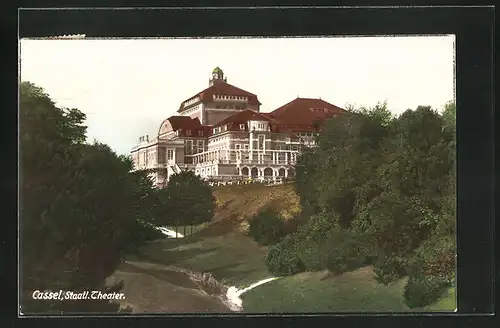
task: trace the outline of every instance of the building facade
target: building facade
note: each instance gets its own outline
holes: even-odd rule
[[[321,99],[298,98],[269,113],[260,113],[260,103],[256,95],[227,83],[222,70],[218,67],[213,70],[208,88],[181,103],[176,115],[169,117],[162,122],[155,137],[144,136],[139,139],[139,144],[133,148],[131,154],[135,170],[149,170],[157,187],[164,187],[172,174],[179,173],[182,169],[191,170],[203,178],[217,180],[231,180],[249,178],[264,180],[274,180],[295,175],[294,167],[298,155],[303,147],[314,146],[315,135],[320,131],[323,120],[346,112],[344,110]]]

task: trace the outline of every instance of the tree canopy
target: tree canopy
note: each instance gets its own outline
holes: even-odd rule
[[[143,202],[153,191],[145,176],[130,174],[130,161],[125,157],[116,155],[108,146],[98,143],[86,144],[85,114],[76,109],[59,108],[42,89],[29,82],[22,82],[20,86],[20,150],[21,200],[20,213],[21,217],[22,269],[23,312],[60,312],[117,311],[117,307],[106,300],[99,302],[62,302],[38,301],[31,298],[33,290],[70,290],[76,292],[86,290],[118,291],[121,285],[106,286],[104,281],[117,267],[125,253],[136,247],[141,240],[138,234],[142,226],[138,219],[149,220],[150,203]]]
[[[208,183],[196,175],[191,171],[183,171],[171,176],[166,188],[162,192],[163,198],[167,200],[168,206],[168,213],[165,213],[164,225],[184,226],[195,225],[211,221],[213,218],[216,206],[212,190]]]
[[[348,263],[359,263],[359,252],[338,257],[338,249],[351,249],[357,240],[370,245],[369,260],[361,259],[363,263],[371,261],[375,268],[376,278],[383,283],[388,283],[405,275],[411,276],[405,297],[418,294],[420,286],[440,286],[421,278],[436,277],[449,283],[454,275],[455,268],[455,106],[452,102],[445,104],[442,114],[427,106],[419,106],[414,110],[408,110],[397,117],[391,114],[385,101],[371,108],[353,108],[345,115],[328,120],[317,138],[318,146],[307,150],[298,157],[296,187],[304,211],[327,218],[339,227],[345,236],[349,236],[350,244],[345,244],[345,237],[317,238],[318,246],[307,246],[308,249],[330,249],[336,253],[327,258],[336,263],[324,263],[329,268],[343,267]],[[302,237],[296,233],[299,245]],[[355,249],[367,248],[360,244]]]

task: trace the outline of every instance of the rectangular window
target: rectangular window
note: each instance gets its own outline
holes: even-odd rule
[[[168,149],[167,152],[167,160],[173,160],[173,151],[172,149]]]
[[[240,124],[239,126],[240,130],[245,130],[245,124]]]
[[[236,144],[235,147],[236,145],[236,150],[240,150],[241,148],[241,144]]]
[[[191,135],[191,130],[186,130],[186,135],[189,136]]]
[[[259,146],[258,144],[259,149],[262,149],[260,150],[264,149],[265,135],[259,135],[258,138],[258,142]]]
[[[202,136],[203,135],[203,131],[201,130],[196,131],[198,132],[198,136]]]
[[[247,144],[245,144],[244,147],[245,150],[248,150],[249,149],[249,145]]]
[[[192,155],[193,151],[193,141],[191,140],[187,140],[186,143],[186,155]]]
[[[198,152],[199,153],[200,153],[204,151],[204,141],[202,140],[198,140],[198,146],[197,144]]]

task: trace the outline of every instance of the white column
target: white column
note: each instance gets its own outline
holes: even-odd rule
[[[284,171],[285,169],[285,177],[288,177],[288,169],[285,168]]]
[[[251,127],[249,127],[249,156],[249,160],[252,161],[253,159],[253,140],[252,136]]]
[[[285,164],[288,164],[288,152],[285,152]]]

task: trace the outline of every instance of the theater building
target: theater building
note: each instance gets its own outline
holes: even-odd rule
[[[295,173],[294,167],[298,155],[303,147],[314,146],[314,138],[325,119],[344,113],[344,110],[321,99],[297,98],[270,113],[260,113],[260,103],[256,95],[227,83],[222,70],[218,67],[213,70],[208,88],[198,93],[181,103],[176,115],[169,117],[161,123],[155,138],[141,137],[138,144],[131,153],[135,170],[149,169],[157,187],[165,186],[170,176],[184,169],[192,170],[203,178],[218,180],[231,180],[249,178],[264,180],[274,180],[285,177],[293,177]]]

